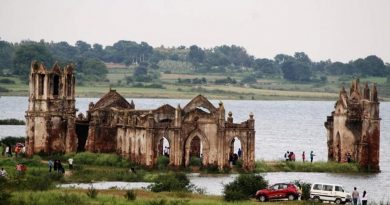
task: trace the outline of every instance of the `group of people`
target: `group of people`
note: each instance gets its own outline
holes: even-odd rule
[[[296,159],[295,153],[291,151],[292,152],[288,151],[284,154],[284,159],[287,161],[295,161]],[[314,153],[312,150],[310,153],[310,162],[312,163],[314,159],[315,154]],[[305,162],[306,160],[306,155],[304,150],[302,153],[302,161]]]
[[[49,172],[53,171],[52,170],[53,168],[54,172],[56,172],[64,174],[65,172],[65,170],[60,160],[54,160],[54,162],[50,159],[48,162]],[[71,170],[73,169],[73,158],[69,158],[68,161],[70,171]]]
[[[229,158],[229,163],[232,167],[232,165],[236,165],[239,158],[241,158],[242,154],[242,151],[240,147],[237,152],[238,153],[230,153]]]
[[[21,153],[25,153],[26,151],[26,150],[25,146],[21,143],[17,143],[14,148],[14,152],[16,157]],[[7,145],[4,150],[3,153],[4,156],[11,157],[13,156],[13,150],[12,152],[13,148],[12,147]]]
[[[367,205],[367,199],[368,201],[367,193],[364,189],[362,196],[360,198],[359,192],[358,192],[356,187],[354,187],[354,191],[352,193],[352,201],[353,205],[358,205],[359,199],[361,199],[361,204],[363,205]]]

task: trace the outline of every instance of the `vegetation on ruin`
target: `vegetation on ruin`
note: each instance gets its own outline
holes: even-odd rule
[[[250,100],[287,99],[310,100],[334,100],[342,84],[348,85],[351,79],[358,77],[364,82],[377,82],[381,100],[390,100],[390,65],[374,55],[352,60],[347,63],[333,62],[329,60],[316,62],[311,60],[309,56],[302,52],[297,52],[292,55],[278,54],[273,59],[257,58],[249,54],[243,47],[232,45],[224,45],[205,49],[194,45],[190,47],[183,46],[168,48],[161,47],[153,48],[145,42],[119,41],[112,45],[104,47],[99,44],[90,45],[86,42],[78,41],[74,46],[64,42],[47,42],[43,41],[38,42],[30,41],[23,41],[19,43],[11,43],[4,41],[0,41],[0,74],[0,94],[5,95],[28,95],[27,75],[29,71],[31,60],[43,61],[49,69],[55,61],[62,65],[73,63],[76,67],[76,95],[80,97],[98,97],[106,93],[110,86],[126,97],[150,98],[191,98],[195,95],[202,94],[211,99],[237,99]]]

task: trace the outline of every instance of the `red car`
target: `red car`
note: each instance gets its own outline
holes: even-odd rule
[[[300,198],[301,192],[299,188],[294,184],[290,183],[279,183],[271,186],[266,189],[263,189],[256,192],[256,198],[260,201],[262,202],[274,199],[283,199],[285,198],[289,200],[296,200]]]

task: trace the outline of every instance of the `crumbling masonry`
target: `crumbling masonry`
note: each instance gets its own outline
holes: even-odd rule
[[[155,166],[160,155],[169,155],[169,165],[174,166],[189,166],[193,157],[199,158],[203,166],[215,165],[221,169],[229,166],[229,157],[234,151],[234,141],[239,140],[241,144],[243,167],[250,170],[255,167],[255,122],[253,114],[249,114],[249,119],[241,123],[234,123],[231,111],[226,119],[224,104],[220,102],[217,108],[203,96],[198,95],[182,108],[178,106],[164,105],[158,108],[149,110],[137,110],[132,100],[130,103],[114,90],[111,90],[95,104],[91,103],[85,116],[80,113],[76,120],[75,97],[74,93],[75,85],[75,80],[72,66],[67,66],[62,70],[57,64],[49,71],[44,66],[34,62],[31,67],[29,107],[26,113],[27,127],[27,137],[26,142],[28,155],[41,152],[45,153],[86,151],[108,153],[116,153],[139,164],[147,166]],[[165,140],[169,144],[163,146]]]
[[[330,161],[347,162],[348,155],[350,155],[352,161],[356,161],[360,166],[368,170],[375,171],[379,171],[380,131],[379,103],[376,85],[374,84],[371,89],[369,88],[367,82],[362,90],[359,85],[359,80],[354,80],[352,83],[349,94],[347,92],[343,86],[339,94],[339,99],[336,101],[335,108],[330,117],[329,115],[325,124],[327,131],[328,158]]]

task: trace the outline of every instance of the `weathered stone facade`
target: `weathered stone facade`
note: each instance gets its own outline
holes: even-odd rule
[[[218,108],[214,107],[206,98],[200,95],[191,100],[183,109],[179,105],[175,108],[169,105],[164,105],[156,109],[148,110],[136,110],[133,102],[129,103],[114,90],[110,90],[105,96],[98,101],[95,105],[91,104],[85,121],[89,121],[89,129],[85,149],[92,152],[116,152],[124,157],[128,158],[137,163],[152,167],[156,164],[158,156],[163,154],[162,142],[164,137],[169,143],[169,158],[171,166],[189,166],[191,156],[200,157],[204,166],[211,165],[215,165],[221,168],[229,166],[229,154],[233,151],[231,145],[232,141],[236,137],[240,140],[242,152],[243,166],[248,169],[253,169],[255,164],[254,153],[255,135],[253,114],[247,121],[239,124],[233,123],[233,118],[230,112],[226,121],[225,116],[225,108],[221,102]]]
[[[75,152],[77,147],[77,138],[75,130],[75,113],[76,115],[74,91],[75,79],[72,66],[67,66],[61,69],[56,63],[51,70],[46,69],[44,65],[33,62],[31,66],[31,73],[29,77],[29,106],[26,115],[27,128],[26,132],[27,136],[26,141],[27,155],[31,156],[35,153],[44,152],[44,153],[59,152]]]
[[[328,159],[332,161],[343,162],[347,162],[348,154],[352,161],[356,161],[361,167],[374,171],[379,171],[380,132],[379,103],[377,89],[375,83],[370,90],[366,82],[364,89],[360,89],[359,80],[354,80],[352,83],[349,94],[347,92],[343,86],[339,94],[339,98],[335,105],[335,111],[332,112],[331,116],[328,116],[325,125],[327,132]]]
[[[169,105],[163,105],[159,108],[148,110],[136,110],[133,102],[130,103],[114,90],[111,90],[95,104],[90,103],[86,116],[79,114],[75,120],[74,77],[72,71],[72,67],[68,66],[63,70],[56,66],[51,71],[47,71],[42,65],[33,64],[31,69],[29,108],[26,115],[27,123],[27,144],[29,155],[40,152],[50,153],[55,152],[68,152],[83,151],[111,153],[116,153],[137,163],[147,166],[152,166],[156,165],[158,157],[163,154],[164,137],[168,143],[170,166],[189,166],[191,157],[200,157],[203,166],[213,165],[221,168],[229,166],[229,157],[233,152],[233,141],[239,139],[241,145],[243,167],[249,170],[255,168],[255,122],[253,114],[249,114],[249,119],[241,123],[234,123],[231,111],[226,119],[225,110],[222,101],[217,108],[203,96],[199,95],[182,108],[178,104],[176,108]],[[43,86],[44,92],[40,93],[41,85]],[[54,90],[58,87],[58,92]]]

